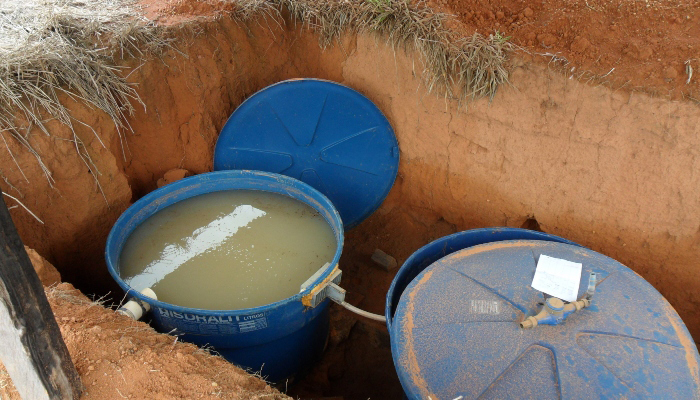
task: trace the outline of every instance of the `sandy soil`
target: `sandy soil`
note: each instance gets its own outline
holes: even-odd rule
[[[118,314],[87,298],[69,284],[62,283],[45,290],[71,356],[80,374],[84,389],[82,399],[191,399],[283,399],[288,397],[271,388],[262,380],[249,374],[219,357],[213,356],[196,346],[178,341],[172,336],[157,333],[145,323],[134,321]],[[12,400],[20,398],[0,363],[0,398]]]
[[[465,33],[478,32],[485,35],[498,33],[511,37],[514,43],[525,48],[539,62],[550,62],[554,55],[568,65],[566,69],[571,76],[577,77],[583,72],[583,80],[595,76],[605,76],[594,81],[605,83],[614,89],[623,87],[677,99],[689,96],[700,102],[700,73],[695,73],[688,82],[687,63],[696,71],[700,71],[700,15],[697,1],[691,0],[594,0],[578,1],[556,0],[535,1],[525,0],[432,0],[431,5],[455,16],[462,23]]]

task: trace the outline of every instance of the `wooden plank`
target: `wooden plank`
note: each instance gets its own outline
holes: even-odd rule
[[[39,279],[33,268],[3,200],[0,204],[0,356],[16,388],[23,399],[78,399],[82,388],[79,376],[73,364]]]

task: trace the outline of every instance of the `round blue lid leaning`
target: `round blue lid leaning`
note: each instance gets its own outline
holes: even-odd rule
[[[356,226],[378,208],[389,193],[397,174],[399,159],[398,143],[388,120],[372,102],[358,92],[337,83],[314,79],[298,79],[285,81],[272,85],[252,95],[235,110],[225,125],[217,141],[214,156],[214,170],[240,169],[273,172],[299,179],[325,194],[338,210],[346,229]]]
[[[542,399],[657,398],[696,398],[700,396],[699,356],[694,342],[675,310],[649,283],[619,262],[591,250],[568,244],[533,240],[509,240],[474,246],[451,254],[433,263],[418,275],[403,292],[390,331],[392,355],[402,385],[409,399],[537,398]],[[559,325],[538,325],[530,329],[522,329],[518,323],[538,312],[544,299],[542,293],[530,287],[538,260],[542,254],[583,264],[577,300],[586,294],[590,272],[598,274],[591,306],[569,314]]]

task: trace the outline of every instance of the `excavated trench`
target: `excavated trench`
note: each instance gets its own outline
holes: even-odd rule
[[[66,98],[74,117],[93,127],[95,132],[79,124],[75,128],[97,165],[89,169],[77,155],[67,127],[49,122],[53,137],[36,133],[30,137],[55,177],[52,189],[32,156],[10,143],[17,165],[8,152],[0,152],[0,167],[7,181],[0,183],[4,191],[17,196],[45,223],[41,224],[19,207],[10,211],[24,241],[54,264],[66,280],[87,293],[122,295],[107,273],[103,258],[105,239],[114,221],[131,203],[153,189],[166,171],[178,167],[197,173],[211,171],[214,141],[230,113],[248,96],[270,84],[289,78],[314,77],[339,82],[354,88],[376,103],[393,125],[400,145],[401,161],[398,179],[382,207],[361,225],[348,233],[341,262],[349,301],[374,313],[383,313],[384,297],[395,271],[387,272],[373,265],[369,257],[377,247],[402,261],[428,241],[460,230],[492,226],[525,227],[563,236],[623,262],[653,284],[675,307],[696,339],[700,336],[700,321],[695,317],[700,303],[700,278],[697,262],[700,252],[700,109],[691,103],[670,101],[583,84],[533,62],[516,62],[510,78],[512,86],[501,88],[493,100],[479,100],[465,105],[427,92],[422,80],[420,63],[413,55],[387,45],[382,38],[347,36],[331,48],[322,51],[315,35],[291,24],[283,26],[265,20],[243,25],[225,18],[199,21],[199,34],[184,33],[175,44],[179,51],[143,64],[133,60],[129,80],[136,84],[143,103],[128,121],[134,132],[118,134],[107,115]],[[391,359],[388,334],[381,324],[358,319],[334,308],[329,348],[318,366],[289,392],[301,396],[343,396],[349,398],[399,398],[401,393]]]

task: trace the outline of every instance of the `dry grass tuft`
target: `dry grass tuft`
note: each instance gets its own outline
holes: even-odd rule
[[[62,286],[57,285],[53,285],[45,288],[45,292],[47,299],[52,300],[61,301],[67,303],[79,305],[86,305],[91,303],[87,298],[83,296],[81,292],[77,289],[68,289]]]
[[[51,173],[28,140],[29,132],[36,127],[49,136],[45,126],[46,118],[57,120],[72,129],[75,123],[84,124],[73,118],[59,99],[63,94],[103,111],[109,115],[120,132],[129,128],[124,117],[134,112],[131,100],[139,101],[135,89],[127,83],[116,60],[128,56],[141,56],[157,51],[166,44],[160,29],[139,15],[132,0],[4,0],[0,5],[0,135],[7,146],[4,133],[8,132],[36,157],[48,180],[52,182]],[[94,164],[79,137],[74,134],[73,139],[77,151],[85,163],[94,170]]]
[[[219,0],[235,4],[235,9],[231,16],[235,19],[246,22],[253,20],[262,16],[267,16],[277,20],[281,19],[279,8],[273,0]]]
[[[125,57],[145,57],[158,52],[169,45],[164,31],[140,15],[136,0],[5,0],[0,3],[0,138],[13,159],[5,134],[8,133],[36,158],[49,182],[53,182],[51,173],[29,141],[29,134],[35,127],[50,136],[44,122],[53,118],[73,130],[72,142],[86,166],[96,175],[95,179],[100,190],[99,173],[86,147],[73,128],[74,124],[86,124],[74,118],[60,100],[61,96],[67,96],[101,110],[109,115],[117,128],[124,152],[125,148],[122,132],[130,130],[126,117],[134,112],[133,104],[141,102],[134,87],[127,83],[120,62]],[[478,34],[465,38],[458,37],[445,26],[449,16],[435,12],[421,1],[398,0],[219,0],[235,3],[234,19],[245,22],[264,17],[283,25],[282,10],[288,10],[293,20],[318,33],[321,47],[328,47],[345,33],[369,33],[385,39],[393,47],[416,51],[423,64],[423,73],[428,89],[461,99],[492,98],[501,84],[508,82],[508,71],[504,65],[513,45],[498,34],[487,37]]]
[[[499,85],[508,82],[508,72],[505,66],[508,54],[514,48],[508,39],[497,34],[487,37],[477,34],[467,38],[460,38],[446,27],[448,15],[435,12],[423,2],[411,2],[407,0],[366,0],[362,1],[338,0],[274,0],[282,7],[287,8],[296,19],[319,34],[321,47],[329,46],[344,33],[352,32],[378,34],[393,46],[417,51],[424,66],[423,75],[426,79],[429,91],[439,89],[447,96],[474,99],[484,97],[493,98]]]

